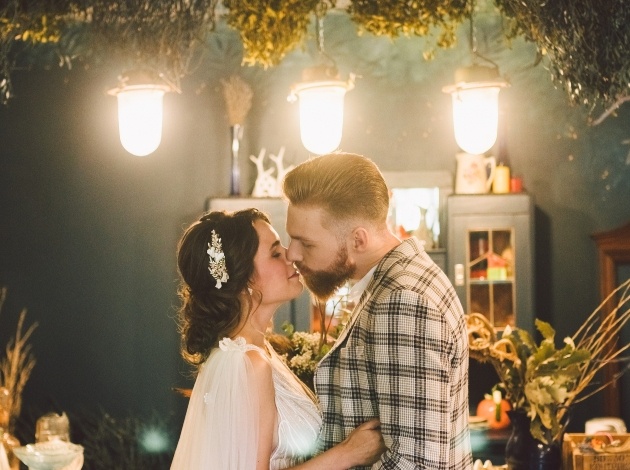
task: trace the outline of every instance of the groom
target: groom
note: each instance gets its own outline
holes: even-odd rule
[[[289,202],[286,229],[291,239],[286,256],[296,264],[307,286],[315,296],[324,300],[349,279],[354,284],[350,293],[356,300],[356,306],[343,332],[325,358],[320,362],[315,378],[316,391],[321,403],[323,416],[319,450],[323,451],[342,441],[356,426],[373,417],[379,417],[387,450],[372,468],[397,469],[472,469],[472,461],[468,425],[468,342],[462,307],[448,278],[429,257],[415,238],[400,241],[387,227],[389,192],[381,173],[372,161],[362,156],[348,153],[333,153],[306,161],[288,173],[284,180],[283,191]]]

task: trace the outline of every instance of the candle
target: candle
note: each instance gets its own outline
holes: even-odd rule
[[[493,181],[493,188],[492,186],[493,193],[499,194],[506,193],[510,193],[510,171],[509,167],[502,165],[498,165],[495,170],[495,173]]]
[[[522,191],[523,189],[523,182],[522,177],[519,177],[515,176],[511,178],[510,187],[510,191],[514,193],[518,193]]]

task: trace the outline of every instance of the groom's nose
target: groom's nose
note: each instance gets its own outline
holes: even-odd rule
[[[291,262],[298,262],[302,260],[302,257],[300,252],[299,243],[293,240],[291,240],[289,244],[287,249],[286,254],[287,259]]]

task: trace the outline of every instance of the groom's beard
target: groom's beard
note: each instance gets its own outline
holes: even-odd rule
[[[341,246],[338,251],[335,259],[327,269],[323,270],[311,270],[297,262],[295,263],[307,287],[317,299],[324,301],[330,298],[335,292],[340,287],[348,280],[352,277],[356,270],[356,264],[349,261],[347,249],[345,246]]]

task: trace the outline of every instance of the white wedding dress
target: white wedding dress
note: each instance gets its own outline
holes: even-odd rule
[[[249,377],[252,367],[246,351],[257,351],[271,363],[277,413],[277,445],[272,453],[269,470],[281,470],[302,462],[314,453],[321,420],[319,409],[298,380],[274,351],[270,345],[266,344],[268,352],[254,345],[246,343],[242,336],[233,340],[225,337],[220,343],[220,347],[213,351],[201,368],[195,382],[175,455],[171,466],[171,470],[252,470],[256,468],[258,405],[258,393]]]

